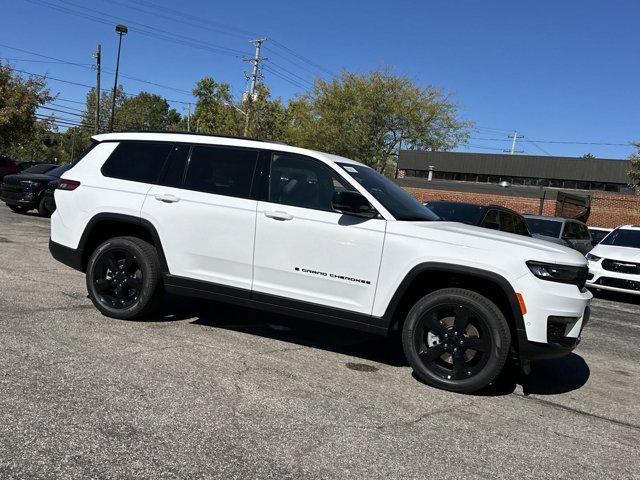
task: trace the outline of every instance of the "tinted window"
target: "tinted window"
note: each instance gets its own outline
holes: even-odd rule
[[[249,198],[254,170],[258,155],[257,151],[229,148],[195,146],[192,151],[184,184],[184,188],[209,193],[234,197]]]
[[[454,221],[474,225],[478,224],[484,212],[485,208],[480,205],[468,204],[453,202],[427,202],[426,207],[443,220],[448,221]]]
[[[57,167],[55,166],[57,165],[49,164],[37,164],[39,165],[34,165],[22,171],[22,173],[39,174],[43,174]]]
[[[586,226],[580,223],[568,221],[565,225],[563,233],[563,236],[570,239],[581,240],[590,240],[590,238]]]
[[[534,218],[526,218],[527,224],[531,233],[537,234],[545,236],[554,237],[559,238],[562,227],[562,222],[558,221]]]
[[[513,217],[514,225],[514,233],[525,236],[531,236],[525,220],[522,216],[513,214],[510,215]]]
[[[174,145],[167,160],[163,177],[160,182],[161,185],[178,188],[182,186],[182,180],[190,149],[190,145],[182,144]]]
[[[605,230],[589,229],[589,232],[591,237],[594,242],[598,243],[602,241],[610,232],[611,231]]]
[[[431,211],[410,194],[394,183],[371,168],[357,164],[339,164],[346,172],[360,184],[398,220],[411,221],[426,221],[439,220],[438,216]]]
[[[275,203],[319,210],[332,211],[332,203],[334,192],[340,190],[354,190],[327,167],[317,161],[310,159],[291,155],[275,154],[272,161],[271,166],[269,185],[269,201]]]
[[[606,237],[601,242],[602,245],[612,245],[624,247],[640,248],[640,230],[621,229],[617,229],[612,232]]]
[[[489,210],[486,215],[481,224],[482,227],[497,230],[501,230],[501,227],[499,213],[497,210]]]
[[[102,172],[105,176],[115,178],[146,183],[156,183],[167,156],[172,148],[172,144],[168,143],[134,142],[121,142],[109,158],[102,168]]]

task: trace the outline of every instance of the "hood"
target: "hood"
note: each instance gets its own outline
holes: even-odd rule
[[[640,263],[640,249],[638,248],[616,246],[614,245],[606,245],[598,244],[591,250],[591,254],[599,257],[616,260],[631,262],[636,263]]]
[[[29,180],[36,181],[44,183],[48,183],[50,181],[59,179],[57,177],[44,174],[24,174],[16,174],[8,175],[4,177],[3,182],[9,185],[16,185],[23,181]]]
[[[396,222],[407,225],[401,228],[402,234],[457,245],[474,249],[487,251],[487,255],[510,255],[517,254],[525,259],[560,264],[580,266],[586,266],[587,262],[584,255],[568,247],[543,240],[524,236],[455,222],[434,221],[432,222]]]

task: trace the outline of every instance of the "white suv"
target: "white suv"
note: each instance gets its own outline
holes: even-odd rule
[[[589,272],[587,284],[590,288],[622,292],[638,295],[640,294],[640,226],[626,225],[614,230],[610,233],[586,255],[589,262]]]
[[[496,379],[510,357],[527,365],[530,359],[565,355],[573,349],[588,318],[591,294],[583,288],[587,273],[586,258],[569,248],[512,234],[443,221],[399,187],[370,168],[346,158],[275,143],[217,136],[159,133],[122,133],[97,135],[93,148],[64,175],[55,194],[57,209],[52,218],[50,249],[56,259],[85,273],[89,295],[96,307],[107,316],[126,319],[148,316],[158,306],[164,291],[235,303],[383,334],[401,333],[404,351],[415,372],[428,384],[458,392],[476,391]]]

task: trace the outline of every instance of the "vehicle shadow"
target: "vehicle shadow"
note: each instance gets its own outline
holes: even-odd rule
[[[216,302],[190,299],[187,303],[182,299],[175,298],[167,301],[167,309],[162,317],[154,318],[149,321],[167,321],[192,318],[191,324],[213,328],[236,331],[251,335],[283,341],[295,345],[314,348],[347,355],[392,366],[408,366],[400,344],[382,336],[294,317],[257,310],[247,307],[231,305]]]
[[[399,338],[389,338],[300,318],[266,312],[245,307],[195,299],[185,302],[183,298],[168,298],[164,316],[149,320],[159,322],[192,319],[191,324],[212,328],[229,330],[260,337],[278,340],[296,345],[324,350],[395,367],[408,367]],[[498,396],[512,394],[520,384],[525,394],[550,395],[566,393],[581,388],[589,379],[590,369],[582,357],[574,352],[565,357],[534,362],[530,375],[523,375],[517,367],[510,367],[490,386],[475,394],[481,396]],[[414,378],[421,381],[414,373]]]

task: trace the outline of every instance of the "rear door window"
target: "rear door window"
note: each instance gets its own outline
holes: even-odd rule
[[[103,166],[101,172],[107,177],[153,184],[157,183],[166,159],[172,148],[172,143],[140,142],[121,142]]]
[[[226,196],[242,198],[250,198],[252,181],[259,151],[254,150],[220,147],[194,146],[189,160],[183,188],[191,190]]]

